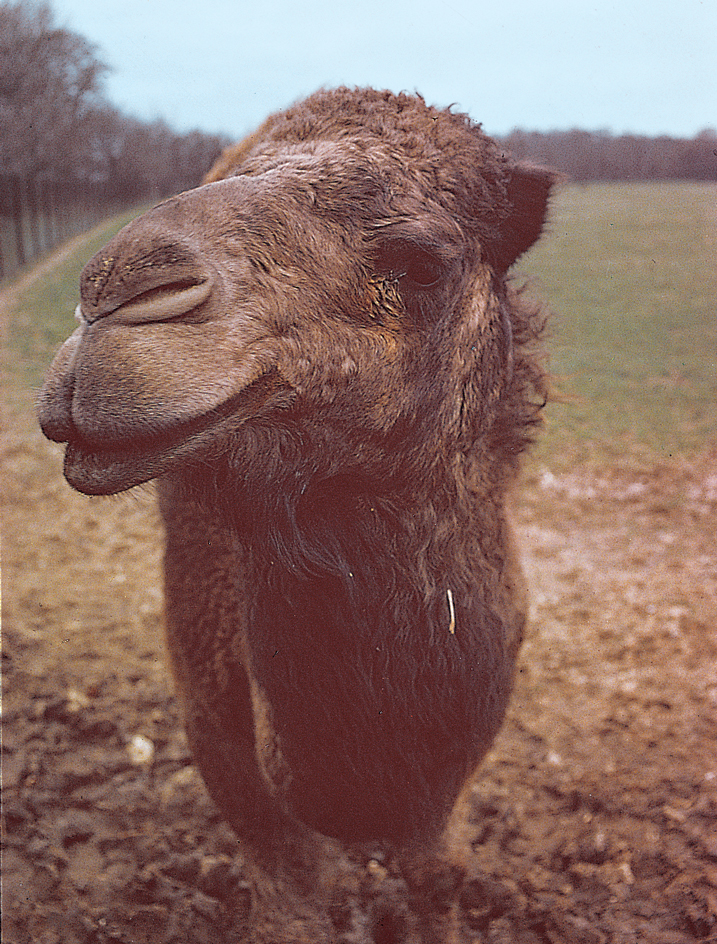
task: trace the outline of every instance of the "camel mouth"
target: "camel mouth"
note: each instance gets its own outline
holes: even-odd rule
[[[129,437],[114,443],[87,439],[77,432],[67,439],[64,463],[64,475],[69,484],[79,492],[89,495],[107,495],[120,493],[187,466],[191,461],[225,451],[227,439],[252,420],[275,408],[285,407],[293,398],[293,392],[273,371],[255,381],[242,391],[206,413],[189,421],[169,427],[153,436]]]
[[[161,474],[165,466],[171,465],[171,455],[151,454],[139,457],[135,451],[126,453],[92,450],[80,442],[70,441],[66,447],[63,471],[67,482],[76,490],[89,496],[95,496],[116,494],[146,483]]]

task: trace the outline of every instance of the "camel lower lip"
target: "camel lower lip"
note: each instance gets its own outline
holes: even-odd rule
[[[64,475],[70,485],[77,490],[88,495],[107,495],[125,491],[144,483],[168,470],[172,464],[173,454],[172,450],[162,450],[158,452],[124,452],[92,449],[77,443],[69,442],[66,448],[64,463]]]
[[[291,398],[291,393],[275,374],[270,373],[259,379],[216,409],[186,423],[166,430],[154,438],[130,439],[110,445],[74,437],[67,442],[63,472],[69,484],[78,491],[90,495],[108,495],[128,490],[169,472],[174,468],[209,449],[216,449],[223,434],[230,435],[273,403],[288,402]]]
[[[78,439],[70,440],[67,444],[64,463],[64,474],[70,485],[81,492],[90,495],[107,495],[125,491],[149,481],[171,470],[177,463],[186,461],[191,454],[199,452],[215,439],[219,427],[227,423],[227,416],[206,415],[202,420],[166,432],[155,439],[135,440],[131,439],[111,447]]]

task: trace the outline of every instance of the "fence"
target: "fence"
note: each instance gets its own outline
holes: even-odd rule
[[[109,193],[107,187],[87,182],[27,179],[12,175],[0,174],[0,281],[12,277],[25,266],[34,262],[64,241],[88,229],[107,217],[137,203],[137,195]]]

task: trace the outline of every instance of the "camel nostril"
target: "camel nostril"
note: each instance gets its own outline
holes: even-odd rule
[[[138,293],[126,299],[110,301],[96,310],[93,317],[85,315],[84,311],[80,305],[82,319],[90,321],[112,314],[115,319],[133,323],[153,321],[165,321],[178,318],[194,310],[209,298],[213,287],[213,279],[207,278],[202,281],[184,280],[169,281]]]
[[[113,322],[136,323],[171,320],[188,314],[208,299],[214,286],[214,270],[206,264],[202,253],[181,238],[158,232],[159,226],[140,218],[122,231],[84,267],[80,284],[80,320],[88,324],[110,316]]]
[[[208,299],[214,286],[214,281],[211,277],[193,276],[173,278],[167,275],[164,279],[141,280],[134,286],[123,285],[121,291],[106,291],[100,298],[87,300],[83,292],[81,303],[76,307],[75,316],[80,323],[90,324],[102,318],[112,316],[113,320],[128,323],[138,323],[156,321],[165,321],[179,318],[197,308]]]

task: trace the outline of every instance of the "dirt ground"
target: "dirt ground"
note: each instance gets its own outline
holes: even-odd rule
[[[717,451],[694,459],[557,473],[535,467],[527,476],[517,515],[532,591],[532,633],[522,653],[518,683],[509,718],[473,789],[474,865],[484,877],[479,897],[466,904],[467,941],[521,944],[664,944],[717,941]],[[26,410],[11,416],[1,456],[6,495],[4,570],[3,683],[4,943],[9,944],[193,944],[241,942],[244,934],[249,895],[234,840],[205,795],[190,759],[163,663],[161,634],[160,535],[151,489],[112,499],[91,499],[72,493],[61,477],[61,450],[43,440]]]

